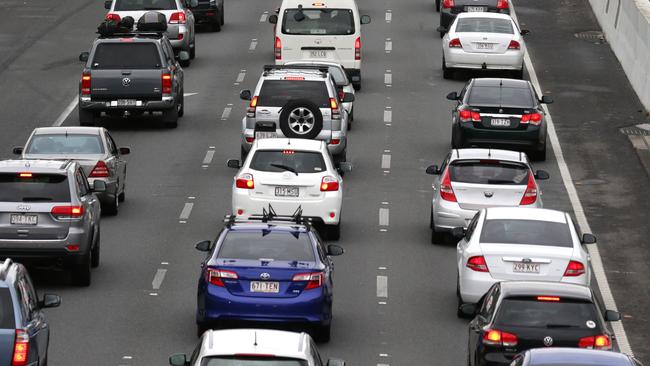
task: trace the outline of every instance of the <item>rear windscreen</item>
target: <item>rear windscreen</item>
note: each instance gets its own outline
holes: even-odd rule
[[[273,107],[282,107],[290,101],[300,99],[306,99],[315,103],[321,108],[329,108],[329,94],[325,83],[321,81],[299,80],[266,80],[263,84],[258,97],[258,106]]]
[[[298,173],[319,173],[326,170],[325,163],[321,153],[315,152],[287,150],[257,150],[251,161],[250,169],[269,172],[281,172],[293,170]]]
[[[0,329],[11,329],[15,328],[16,324],[15,325],[14,310],[10,290],[7,288],[0,288]]]
[[[535,108],[534,98],[529,88],[514,88],[495,86],[480,86],[474,85],[469,92],[467,103],[472,106],[497,106],[519,108]]]
[[[536,220],[496,219],[488,219],[484,221],[480,239],[480,243],[511,244],[522,244],[565,247],[572,247],[573,245],[571,234],[569,227],[566,223],[561,223]]]
[[[99,135],[65,134],[44,134],[40,135],[34,135],[31,140],[25,151],[26,154],[103,154],[104,150],[102,142]]]
[[[456,27],[455,32],[467,32],[490,33],[515,34],[514,32],[511,21],[504,19],[482,18],[462,18],[458,20]]]
[[[353,13],[351,9],[289,9],[285,10],[282,27],[283,34],[304,35],[349,35],[355,33],[355,26]]]
[[[97,45],[91,65],[93,69],[147,69],[160,68],[162,63],[158,50],[155,44],[151,43],[133,43],[126,42],[122,43],[104,43]]]
[[[124,11],[153,10],[173,10],[177,9],[176,0],[116,0],[114,11]]]
[[[0,173],[0,202],[70,202],[70,189],[66,175],[56,174],[41,174],[35,173],[30,176],[24,173]]]
[[[271,356],[252,356],[248,357],[244,356],[213,356],[211,357],[204,357],[201,362],[201,366],[307,366],[308,364],[306,360]]]
[[[518,185],[526,185],[528,180],[529,170],[526,165],[506,161],[490,160],[465,160],[461,161],[455,161],[449,166],[450,179],[454,182],[478,184],[495,184]]]
[[[514,326],[556,329],[564,328],[591,329],[597,324],[599,319],[595,307],[593,303],[580,300],[558,298],[551,296],[546,297],[554,300],[548,301],[539,301],[537,297],[507,298],[503,299],[495,318],[495,324],[499,326]]]
[[[308,234],[305,233],[280,231],[261,230],[257,231],[232,231],[228,232],[221,246],[218,254],[218,258],[254,260],[267,259],[278,261],[307,261],[311,262],[315,261],[312,243]]]

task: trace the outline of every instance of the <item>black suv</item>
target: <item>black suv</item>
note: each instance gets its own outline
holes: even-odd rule
[[[127,32],[103,32],[94,42],[90,52],[83,52],[78,58],[85,63],[79,86],[79,123],[84,126],[91,126],[96,124],[103,113],[110,116],[140,116],[146,112],[161,112],[165,126],[176,129],[178,118],[184,114],[184,105],[183,88],[184,74],[181,65],[189,62],[190,56],[186,51],[180,51],[176,57],[168,39],[164,34],[166,23],[158,28],[147,26],[147,31]],[[145,13],[144,17],[148,17],[150,13]],[[144,22],[138,21],[138,27]],[[154,12],[151,16],[159,14]]]
[[[10,259],[6,259],[0,266],[0,365],[22,365],[47,366],[47,356],[50,333],[49,325],[42,311],[45,308],[58,307],[61,301],[58,295],[45,294],[43,299],[39,300],[29,275],[24,266],[14,262]]]
[[[195,21],[197,24],[202,23],[209,25],[212,31],[219,32],[224,24],[224,0],[198,0],[198,5],[189,7],[195,17]]]

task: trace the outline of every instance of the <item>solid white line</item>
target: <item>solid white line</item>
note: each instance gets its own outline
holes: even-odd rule
[[[225,107],[221,117],[221,120],[227,120],[229,117],[232,110],[232,107]]]
[[[57,127],[61,126],[63,123],[76,107],[77,107],[78,103],[78,98],[76,95],[74,98],[59,116],[52,125],[52,126]]]
[[[392,122],[392,111],[390,110],[385,110],[384,113],[384,122],[388,123]]]
[[[159,290],[165,277],[167,270],[168,269],[158,269],[156,273],[152,282],[152,288],[155,290]]]
[[[376,277],[376,282],[377,290],[376,288],[377,296],[378,297],[383,298],[387,298],[388,296],[388,276],[379,275],[377,276]]]
[[[586,216],[567,164],[565,160],[552,118],[546,104],[541,105],[546,113],[547,129],[552,148],[560,171],[563,182],[571,203],[576,218],[581,231],[590,233],[591,229]],[[587,248],[591,258],[591,265],[605,305],[608,309],[617,311],[618,309],[609,285],[597,244],[588,244]],[[621,352],[631,355],[633,355],[622,321],[610,323],[613,329]],[[531,59],[527,52],[524,56],[525,65],[529,73],[530,79],[536,90],[538,95],[542,95],[542,89]],[[514,9],[514,3],[511,7],[511,15],[516,22],[519,23]]]
[[[254,51],[256,48],[258,42],[257,39],[252,39],[249,47],[249,51]]]
[[[387,208],[380,208],[379,211],[379,225],[382,226],[389,226],[389,209]]]
[[[214,150],[208,150],[203,160],[202,164],[207,165],[211,163],[213,159],[215,152]]]
[[[389,154],[382,154],[381,167],[383,169],[390,169],[391,163],[391,155]]]
[[[185,203],[185,204],[179,216],[179,219],[182,220],[186,220],[189,218],[194,204],[192,203]]]
[[[264,12],[261,16],[259,20],[261,24],[262,23],[266,22],[268,16],[268,12]]]

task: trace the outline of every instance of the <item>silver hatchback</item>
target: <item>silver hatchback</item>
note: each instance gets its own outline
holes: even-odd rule
[[[548,179],[549,175],[545,170],[534,171],[525,153],[505,150],[489,149],[453,149],[443,161],[440,167],[436,165],[429,166],[425,172],[436,176],[432,186],[433,192],[430,221],[432,232],[431,243],[443,243],[446,235],[455,227],[466,227],[479,209],[483,208],[515,206],[540,208],[543,206],[541,197],[542,193],[536,180]]]

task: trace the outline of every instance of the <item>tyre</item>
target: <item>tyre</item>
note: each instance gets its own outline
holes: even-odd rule
[[[338,224],[334,225],[324,225],[325,232],[327,240],[339,240],[340,238],[340,221]]]
[[[545,161],[546,159],[546,155],[547,145],[545,142],[541,150],[538,150],[530,152],[530,156],[532,160],[539,161]]]
[[[170,128],[176,128],[178,125],[179,109],[177,104],[176,104],[171,108],[163,111],[163,115],[162,117],[165,127]]]
[[[444,32],[439,32],[440,38],[442,39],[446,33]]]
[[[99,266],[100,262],[100,249],[101,241],[100,228],[98,228],[97,231],[96,235],[94,239],[94,246],[92,247],[91,258],[91,266],[92,268],[96,268]]]
[[[225,15],[224,17],[225,9],[225,5],[223,1],[222,1],[221,5],[220,18],[220,24],[223,26],[225,23]]]
[[[447,67],[446,64],[445,58],[443,56],[442,63],[443,79],[452,79],[454,75],[453,76],[454,70],[452,69]]]
[[[360,91],[361,89],[361,81],[356,81],[358,82],[352,82],[353,87],[355,91]]]
[[[248,153],[243,146],[240,146],[240,159],[242,163],[244,162],[248,154]]]
[[[85,287],[89,286],[91,282],[91,252],[89,249],[80,262],[74,265],[71,272],[73,281],[75,285]]]
[[[118,201],[120,202],[124,202],[125,200],[125,188],[124,186],[122,191],[118,196]]]
[[[435,8],[438,13],[440,10],[441,1],[439,0],[435,0]]]
[[[197,337],[199,337],[200,338],[203,334],[204,332],[212,328],[210,326],[204,323],[197,323]]]
[[[183,67],[189,67],[191,63],[191,60],[192,59],[188,60],[182,61],[184,60],[179,61],[180,66]]]
[[[523,79],[524,77],[524,69],[523,64],[521,68],[521,69],[513,71],[512,73],[512,77],[516,79]]]
[[[79,118],[79,122],[81,126],[93,126],[97,123],[98,115],[94,112],[85,110],[80,107],[78,108]]]
[[[178,111],[178,117],[182,117],[184,114],[184,92],[182,89],[180,92],[180,97],[179,104],[180,102],[180,107]]]
[[[196,41],[194,41],[194,42],[190,48],[189,55],[190,53],[190,58],[191,60],[195,59],[196,55]]]
[[[116,189],[111,202],[106,204],[102,208],[102,213],[106,214],[110,216],[114,216],[118,214],[119,208],[119,195]]]
[[[463,304],[460,294],[459,285],[459,278],[457,274],[457,288],[456,292],[457,302],[457,317],[460,318],[466,318],[465,314],[461,311],[461,307]]]
[[[463,148],[464,144],[461,137],[457,127],[455,126],[456,125],[452,126],[452,138],[451,145],[453,149],[456,149]]]
[[[319,108],[315,103],[305,99],[299,99],[301,100],[291,101],[283,106],[279,119],[281,129],[286,138],[296,138],[313,139],[319,134],[323,127],[323,118]]]
[[[354,120],[354,109],[352,109],[349,114],[348,122],[347,127],[347,129],[348,131],[352,129],[352,123]]]
[[[217,21],[213,21],[210,25],[212,33],[213,32],[220,32],[221,30],[221,24],[220,20],[215,20]]]
[[[327,325],[321,325],[317,327],[315,337],[317,341],[322,342],[329,342],[329,341],[331,337],[331,323]]]

